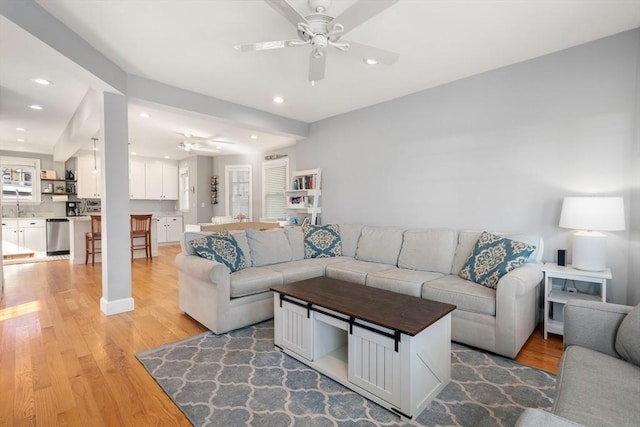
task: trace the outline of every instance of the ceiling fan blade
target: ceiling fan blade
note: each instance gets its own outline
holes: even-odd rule
[[[394,52],[389,51],[375,47],[351,41],[343,41],[344,43],[348,43],[350,47],[349,46],[348,52],[360,57],[364,60],[369,59],[375,60],[379,63],[387,65],[391,65],[395,63],[399,57],[399,54]]]
[[[330,22],[329,27],[333,26],[336,23],[340,24],[345,28],[341,35],[344,35],[369,19],[385,10],[399,1],[400,0],[359,0]]]
[[[292,6],[285,0],[264,0],[265,2],[283,16],[297,28],[298,23],[304,22],[308,24],[308,22],[304,16],[302,15]]]
[[[300,45],[299,40],[280,40],[276,41],[271,41],[254,43],[248,44],[236,45],[234,48],[242,52],[268,50],[286,48],[291,47],[295,47]]]
[[[313,51],[310,56],[309,73],[309,81],[313,82],[321,80],[324,78],[325,71],[326,59],[327,55],[325,51],[321,56],[315,56]]]

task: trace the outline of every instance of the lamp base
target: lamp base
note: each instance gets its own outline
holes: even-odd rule
[[[579,231],[573,234],[573,247],[572,266],[577,269],[588,271],[602,271],[606,269],[606,237],[603,233],[591,231]]]

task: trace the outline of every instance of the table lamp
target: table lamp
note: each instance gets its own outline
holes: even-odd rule
[[[564,197],[559,225],[560,227],[578,230],[573,236],[573,245],[572,264],[574,268],[589,271],[601,271],[606,269],[606,235],[600,231],[621,231],[625,229],[623,197]]]

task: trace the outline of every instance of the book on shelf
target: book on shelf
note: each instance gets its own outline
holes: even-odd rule
[[[293,182],[293,190],[300,190],[315,189],[316,182],[315,181],[315,175],[307,175],[301,176],[296,178]]]

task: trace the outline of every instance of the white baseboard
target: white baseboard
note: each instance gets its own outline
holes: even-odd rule
[[[100,307],[102,312],[107,316],[112,315],[133,311],[134,309],[134,299],[131,297],[112,301],[108,301],[103,296],[100,301]]]

